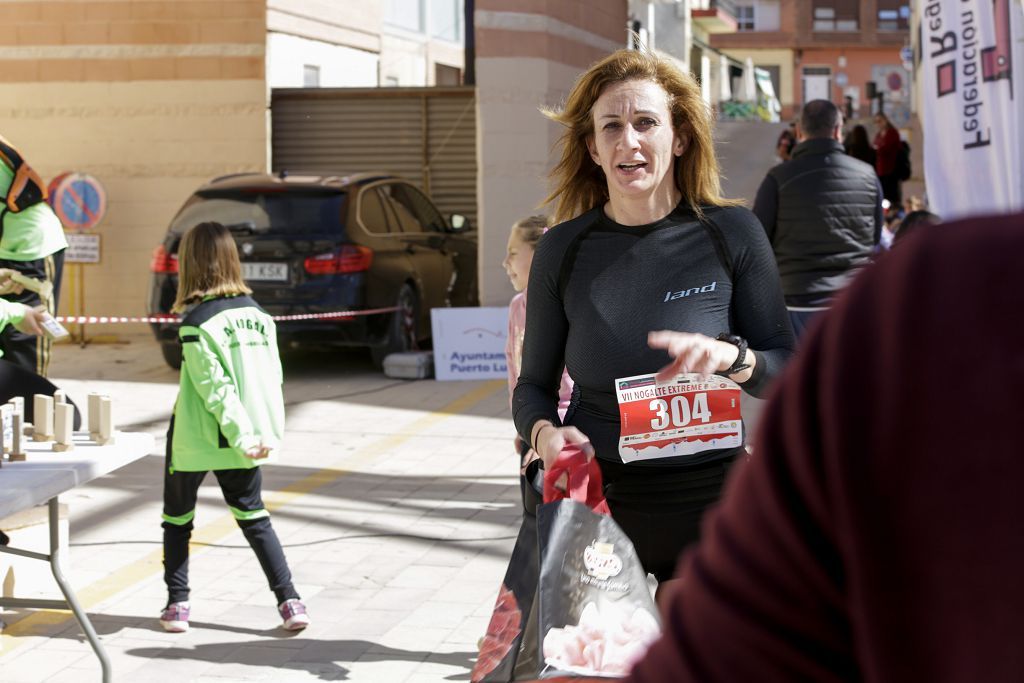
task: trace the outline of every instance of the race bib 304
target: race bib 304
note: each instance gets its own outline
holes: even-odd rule
[[[621,423],[618,448],[623,463],[698,454],[704,451],[740,447],[743,443],[739,385],[727,378],[718,376],[702,379],[697,374],[682,374],[664,382],[655,382],[654,373],[615,380]]]

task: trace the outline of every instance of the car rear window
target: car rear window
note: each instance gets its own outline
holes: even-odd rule
[[[196,224],[208,221],[220,222],[235,231],[258,233],[289,233],[293,234],[336,233],[343,230],[344,212],[347,193],[315,191],[306,192],[291,190],[287,192],[235,191],[206,191],[192,196],[173,220],[170,229],[172,233],[180,235]]]

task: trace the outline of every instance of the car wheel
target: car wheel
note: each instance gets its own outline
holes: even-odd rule
[[[160,344],[163,357],[168,366],[175,370],[180,370],[182,362],[182,351],[179,343],[164,343]]]
[[[391,319],[388,325],[388,336],[383,344],[371,348],[371,355],[374,365],[382,369],[384,360],[389,354],[409,351],[417,348],[416,322],[418,318],[418,298],[413,288],[408,284],[403,284],[398,295],[396,305],[398,309],[391,314]]]

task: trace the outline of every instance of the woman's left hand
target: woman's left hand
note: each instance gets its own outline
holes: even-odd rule
[[[648,343],[651,348],[664,349],[673,357],[673,361],[659,370],[656,375],[656,381],[666,381],[681,373],[695,373],[701,375],[710,375],[730,368],[737,358],[738,348],[734,345],[699,334],[663,330],[648,333]]]

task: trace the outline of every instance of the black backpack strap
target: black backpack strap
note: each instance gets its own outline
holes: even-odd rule
[[[572,272],[574,267],[577,254],[584,239],[594,228],[596,221],[579,232],[579,234],[574,238],[567,248],[564,254],[560,265],[558,282],[559,294],[564,301],[565,292]]]
[[[730,285],[735,283],[735,267],[727,243],[719,225],[705,213],[698,219],[708,234],[720,263],[730,278]],[[729,317],[730,333],[735,333],[734,299],[730,299]]]
[[[706,214],[699,220],[707,232],[712,243],[720,263],[729,275],[731,281],[735,280],[734,273],[734,265],[725,238],[718,224]]]

